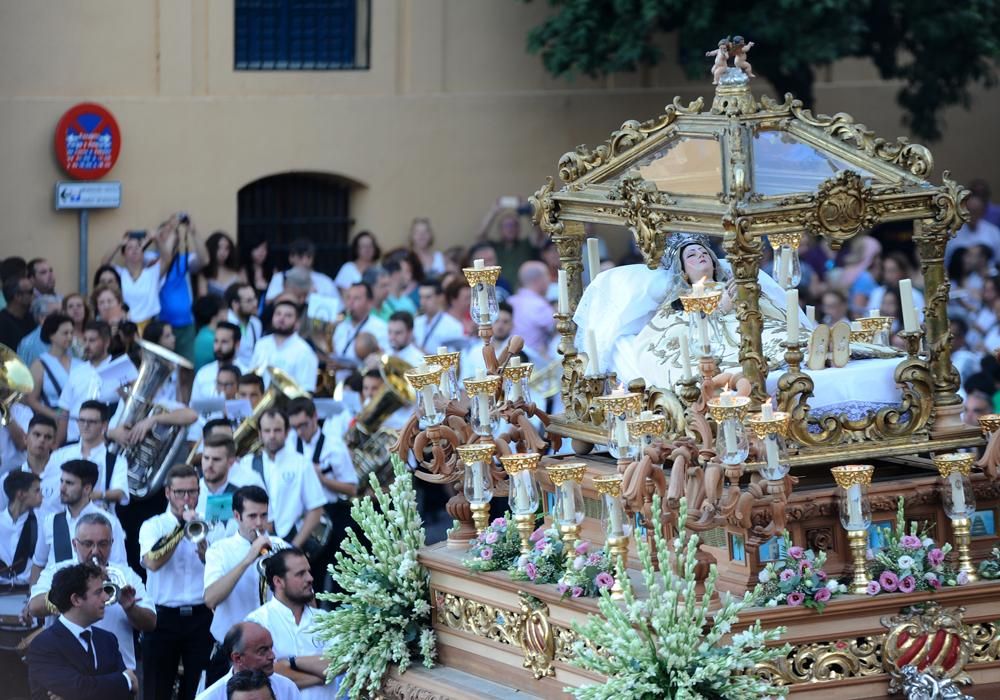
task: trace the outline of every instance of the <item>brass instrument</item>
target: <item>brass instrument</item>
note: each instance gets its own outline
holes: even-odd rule
[[[103,584],[103,589],[108,597],[107,605],[113,605],[117,603],[121,590],[128,585],[123,574],[118,568],[109,565],[104,568],[107,577]],[[99,568],[102,568],[96,556],[92,558],[92,563]]]
[[[278,368],[266,367],[272,379],[269,388],[248,417],[243,420],[234,432],[233,438],[237,449],[237,455],[241,457],[257,451],[261,446],[258,430],[259,419],[264,412],[279,405],[279,403],[300,397],[309,397],[310,393],[300,388],[296,382],[286,373]],[[254,369],[251,373],[261,375],[265,368],[259,367]]]
[[[187,430],[186,426],[155,425],[140,443],[125,448],[124,453],[128,466],[129,491],[135,498],[142,499],[153,494],[161,487],[167,472],[174,462],[184,442]],[[137,378],[129,389],[120,425],[132,425],[149,416],[164,412],[164,408],[155,403],[156,394],[177,367],[192,369],[192,365],[184,358],[156,344],[137,339],[141,352],[141,360]],[[116,445],[111,448],[117,452]]]
[[[12,405],[21,399],[23,395],[32,392],[34,388],[34,381],[29,369],[20,359],[13,350],[0,343],[0,388],[8,390],[9,394],[0,401],[0,427],[8,425]]]
[[[210,525],[197,517],[185,523],[184,528],[184,537],[193,543],[198,544],[207,537]],[[187,512],[189,508],[186,504],[183,511]]]
[[[416,394],[405,377],[405,371],[412,369],[411,365],[399,358],[382,355],[379,370],[383,380],[383,386],[362,409],[356,418],[355,425],[346,438],[351,449],[352,460],[363,490],[368,483],[369,474],[383,472],[390,464],[390,450],[399,438],[395,430],[381,427],[385,420],[400,408],[414,405]]]
[[[533,397],[545,399],[551,398],[560,392],[563,369],[561,356],[545,365],[536,366],[529,379],[529,387]]]
[[[181,539],[187,539],[197,545],[206,538],[210,526],[199,518],[194,520],[181,522],[170,534],[163,537],[154,544],[147,556],[155,561],[177,546]],[[184,513],[192,509],[185,504]]]
[[[266,572],[266,564],[268,559],[274,554],[291,546],[280,539],[271,538],[271,547],[266,547],[262,549],[260,555],[255,564],[256,570],[259,576],[259,596],[260,604],[264,605],[267,587]],[[262,532],[258,530],[254,530],[255,538],[261,536]]]

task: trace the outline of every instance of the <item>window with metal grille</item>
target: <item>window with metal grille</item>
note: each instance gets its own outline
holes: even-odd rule
[[[238,236],[241,249],[248,250],[263,241],[268,241],[270,259],[281,269],[287,268],[287,253],[290,243],[299,238],[310,239],[317,246],[313,269],[333,276],[349,258],[348,237],[353,221],[349,214],[350,182],[332,176],[314,173],[289,173],[265,177],[248,184],[238,191]]]
[[[369,65],[369,35],[370,7],[369,0],[235,0],[235,70],[338,70],[367,69]]]

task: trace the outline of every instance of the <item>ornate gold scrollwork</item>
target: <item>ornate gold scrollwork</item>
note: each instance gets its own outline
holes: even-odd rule
[[[553,178],[548,176],[544,185],[533,195],[528,199],[533,211],[533,221],[543,232],[552,237],[560,235],[564,229],[564,225],[558,216],[558,204],[552,196],[554,188]]]
[[[920,178],[927,178],[933,169],[933,157],[927,148],[919,144],[912,144],[904,137],[899,137],[894,143],[878,136],[863,124],[857,123],[851,115],[841,112],[832,117],[820,114],[814,116],[810,110],[803,108],[803,103],[799,100],[792,100],[790,110],[794,117],[808,125],[819,128],[840,141],[853,143],[856,147],[868,155],[897,166]]]
[[[858,173],[848,170],[840,173],[822,183],[817,191],[814,208],[806,213],[804,224],[810,232],[825,237],[835,249],[839,248],[845,241],[862,232],[870,230],[879,220],[878,209],[873,204],[873,192],[871,187],[865,185]]]
[[[855,638],[794,646],[787,655],[772,662],[759,664],[754,671],[777,685],[792,685],[880,675],[884,673],[880,658],[882,645],[880,638],[872,637]]]
[[[913,609],[900,615],[882,618],[882,625],[889,629],[883,645],[883,662],[886,672],[891,675],[889,693],[895,693],[901,691],[902,667],[909,665],[917,666],[918,671],[930,670],[936,677],[953,679],[956,683],[969,684],[972,680],[964,670],[973,651],[972,634],[962,621],[964,608],[944,609],[932,601],[924,610]]]
[[[555,644],[553,630],[548,618],[548,606],[541,601],[526,593],[520,591],[522,622],[518,637],[524,657],[523,667],[531,670],[536,680],[548,676],[553,676],[555,671],[552,665],[555,657]]]
[[[638,170],[632,170],[625,174],[617,185],[608,194],[608,199],[623,201],[626,206],[608,211],[625,219],[632,231],[634,238],[647,266],[651,269],[658,268],[665,249],[668,232],[664,215],[652,209],[653,205],[667,205],[675,203],[666,194],[657,190],[655,184],[644,180]]]
[[[761,241],[750,234],[750,228],[753,222],[751,218],[739,216],[735,207],[731,206],[729,214],[722,220],[727,232],[723,245],[727,259],[731,266],[736,285],[735,311],[740,331],[739,359],[743,373],[752,385],[751,398],[757,403],[767,399],[765,384],[769,366],[763,353],[761,338],[763,318],[759,309],[760,287],[758,281]]]

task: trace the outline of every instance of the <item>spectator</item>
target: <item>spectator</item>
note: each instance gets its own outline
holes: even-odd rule
[[[207,260],[198,278],[198,297],[205,296],[209,294],[224,297],[226,290],[234,283],[246,281],[246,277],[238,262],[235,244],[231,238],[223,231],[216,231],[208,237],[205,243],[207,254]]]
[[[120,289],[113,286],[100,286],[92,294],[92,305],[98,319],[108,323],[114,334],[121,323],[128,319],[128,311],[125,305]]]
[[[102,286],[111,286],[121,291],[121,276],[113,265],[100,265],[96,271],[93,278],[93,288],[96,289]]]
[[[268,244],[267,240],[262,240],[251,245],[244,245],[243,268],[243,273],[246,280],[253,288],[262,310],[267,290],[274,272],[274,263],[269,255]]]
[[[499,217],[499,239],[496,245],[497,258],[504,277],[509,280],[515,280],[523,263],[537,258],[538,250],[543,236],[537,228],[533,228],[534,242],[521,237],[520,215],[530,213],[530,208],[518,202],[515,208],[509,206],[514,202],[506,202],[503,196],[495,202],[484,218],[477,239],[486,240],[495,220]]]
[[[881,284],[871,291],[868,301],[868,309],[879,309],[882,305],[882,298],[888,289],[898,290],[899,282],[903,279],[912,279],[916,276],[908,255],[900,251],[894,251],[887,254],[882,261]],[[918,316],[922,316],[922,310],[925,305],[924,295],[919,289],[913,288],[914,305],[918,312]]]
[[[986,203],[983,219],[995,226],[1000,227],[1000,206],[992,202],[990,188],[987,182],[980,177],[971,181],[968,186],[972,194],[978,197],[982,202]]]
[[[18,354],[25,363],[29,365],[47,349],[47,343],[41,339],[41,327],[45,319],[52,314],[60,311],[61,306],[58,298],[50,295],[43,295],[34,297],[31,303],[31,313],[37,325],[34,330],[23,338],[17,347]]]
[[[248,367],[257,341],[263,334],[262,320],[256,316],[258,301],[253,285],[244,282],[231,285],[227,290],[225,296],[225,301],[228,311],[227,320],[239,328],[241,337],[239,349],[235,360],[244,367]]]
[[[966,200],[965,204],[969,214],[969,221],[960,228],[954,237],[948,241],[945,254],[945,262],[947,266],[955,252],[960,248],[966,248],[979,244],[986,245],[992,251],[994,259],[1000,258],[1000,228],[984,219],[987,202],[978,195],[972,194]]]
[[[993,412],[993,408],[991,396],[987,393],[978,389],[967,390],[967,395],[964,403],[963,422],[967,425],[979,428],[979,418]]]
[[[56,283],[54,270],[51,264],[45,258],[35,258],[27,263],[26,268],[28,279],[32,282],[35,295],[48,295],[55,296],[61,300],[61,296],[56,293]]]
[[[194,367],[195,371],[214,360],[214,335],[216,326],[219,321],[225,320],[227,312],[221,299],[215,296],[206,296],[198,299],[194,306],[194,315],[198,330],[194,344]]]
[[[171,325],[175,340],[175,346],[173,350],[186,359],[193,361],[196,330],[193,309],[192,273],[197,273],[208,256],[206,249],[187,214],[181,214],[177,237],[174,243],[173,259],[161,284],[159,293],[160,305],[159,319]],[[191,371],[182,367],[180,374],[184,384],[189,385],[191,381]]]
[[[16,350],[21,340],[38,326],[29,312],[33,298],[33,288],[31,282],[25,277],[12,277],[4,280],[3,287],[3,295],[7,305],[0,312],[0,342],[12,350]]]
[[[74,325],[73,334],[73,340],[70,351],[73,356],[79,359],[83,359],[84,345],[84,329],[91,319],[90,309],[84,296],[78,293],[71,293],[64,297],[62,303],[62,312],[72,320]]]
[[[412,314],[416,314],[419,302],[418,285],[412,270],[419,268],[420,264],[415,255],[405,249],[397,249],[383,258],[383,267],[389,274],[389,292],[386,302],[393,312],[398,311],[406,311]]]
[[[27,276],[27,265],[23,258],[16,256],[11,256],[0,261],[0,284],[9,280]],[[0,294],[0,310],[6,307],[6,300],[2,294]]]
[[[836,289],[828,289],[822,296],[821,307],[823,322],[830,326],[841,321],[849,321],[847,300],[843,292]]]
[[[114,266],[120,277],[122,297],[127,304],[133,321],[138,324],[143,325],[160,312],[159,291],[162,279],[169,270],[176,236],[176,217],[160,226],[156,237],[161,253],[158,261],[147,266],[144,255],[144,250],[148,243],[148,237],[145,231],[132,231],[125,234],[120,242],[116,244],[104,257],[102,264],[111,264],[117,255],[121,254],[124,264]]]
[[[463,267],[473,267],[475,259],[482,259],[486,267],[499,266],[496,250],[493,244],[488,241],[480,241],[471,246],[464,262]],[[512,291],[511,285],[503,275],[503,270],[497,280],[496,289],[498,301],[506,300],[510,295]]]
[[[73,322],[68,317],[60,313],[52,313],[43,321],[40,333],[41,341],[48,347],[32,361],[30,368],[34,382],[34,390],[24,397],[25,402],[35,413],[44,415],[54,420],[58,418],[57,408],[60,396],[69,379],[70,371],[83,362],[72,357],[68,351],[72,341]]]
[[[333,281],[326,275],[313,269],[315,257],[315,245],[307,239],[298,239],[293,241],[289,249],[289,270],[284,273],[272,275],[266,294],[266,301],[271,301],[275,299],[282,293],[284,286],[284,277],[290,271],[296,269],[303,271],[311,277],[311,285],[308,291],[329,297],[338,297],[337,288]]]
[[[435,276],[443,275],[446,271],[445,259],[441,252],[434,249],[434,233],[429,219],[417,217],[411,223],[409,237],[409,248],[419,260],[425,274]]]
[[[335,283],[342,295],[346,295],[347,290],[353,285],[361,281],[364,273],[378,262],[381,257],[381,250],[373,234],[368,231],[362,231],[353,238],[350,245],[350,260],[342,265],[335,278]]]
[[[332,350],[334,354],[357,361],[362,360],[355,353],[354,341],[362,331],[372,333],[381,347],[388,347],[387,324],[373,314],[374,297],[371,289],[365,282],[358,282],[349,287],[345,296],[345,302],[348,314],[347,318],[336,326],[332,340]]]
[[[424,353],[413,345],[413,317],[408,311],[396,311],[389,317],[387,328],[390,354],[401,359],[414,367],[420,366],[423,362]]]
[[[513,332],[523,338],[525,350],[531,357],[547,357],[549,343],[555,331],[555,322],[552,305],[544,298],[549,286],[549,277],[547,267],[541,261],[527,261],[521,265],[518,278],[520,286],[517,292],[508,299],[513,311]]]
[[[265,306],[261,319],[264,332],[271,333],[274,308],[278,302],[291,302],[298,308],[300,317],[303,310],[307,308],[307,303],[311,287],[311,277],[306,269],[294,267],[282,274],[283,285],[281,294]]]
[[[471,289],[464,277],[455,276],[445,286],[446,313],[461,324],[463,329],[463,339],[474,335],[477,330],[476,324],[472,321],[470,313],[471,301]]]
[[[969,350],[966,346],[966,339],[968,335],[968,324],[962,319],[953,317],[950,321],[950,331],[952,335],[951,357],[952,363],[959,373],[962,386],[973,373],[980,371],[980,355]]]
[[[439,347],[446,346],[449,342],[464,339],[464,327],[462,323],[445,312],[445,296],[440,282],[436,279],[428,279],[421,283],[419,290],[421,314],[414,319],[414,343],[427,354],[434,354]]]
[[[296,333],[300,319],[300,306],[289,300],[279,300],[274,304],[272,322],[272,332],[261,338],[256,345],[251,362],[252,367],[268,366],[280,369],[287,373],[304,390],[310,392],[315,391],[317,383],[318,358],[306,341]]]
[[[143,340],[157,345],[171,352],[176,352],[176,336],[173,328],[170,324],[159,321],[151,321],[142,332]],[[161,386],[156,395],[155,401],[159,403],[168,402],[176,403],[180,402],[187,403],[188,390],[182,391],[180,376],[181,367],[175,367],[168,378]]]

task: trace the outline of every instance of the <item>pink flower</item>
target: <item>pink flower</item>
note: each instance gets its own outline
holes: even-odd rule
[[[544,549],[548,544],[547,540],[541,539],[537,541],[536,540],[534,549],[535,548],[536,551],[540,551]]]
[[[537,542],[544,538],[544,526],[541,526],[534,531],[530,536],[530,541]]]
[[[914,591],[916,587],[916,582],[913,576],[904,576],[899,582],[899,591],[902,593],[909,593]]]
[[[587,556],[586,563],[589,565],[594,565],[599,564],[602,558],[600,552],[596,553],[592,553]]]
[[[575,549],[576,554],[580,555],[584,555],[588,552],[590,544],[586,541],[581,541],[576,544]]]
[[[805,597],[803,593],[797,591],[793,591],[787,595],[786,601],[788,606],[795,607],[802,605],[805,599]]]
[[[595,575],[594,582],[598,589],[611,588],[614,584],[614,578],[606,572],[602,572]]]
[[[910,550],[920,549],[922,545],[921,539],[913,535],[904,535],[900,541],[900,546],[905,549],[912,549]]]
[[[899,582],[898,576],[892,572],[887,570],[882,573],[879,578],[879,584],[881,585],[882,589],[888,592],[893,592],[897,590]]]
[[[528,562],[525,566],[525,573],[529,579],[533,581],[537,576],[537,569],[534,563]]]
[[[559,583],[557,586],[557,592],[561,595],[565,595],[569,588],[567,584],[563,583]]]
[[[827,576],[826,572],[821,569],[815,570],[815,574],[820,581],[824,581],[827,580],[828,576]]]
[[[584,592],[583,588],[578,586],[574,586],[571,590],[571,596],[574,598],[578,598],[582,596]]]
[[[797,574],[793,569],[789,569],[785,568],[780,572],[779,577],[782,582],[787,582],[794,578]]]
[[[797,546],[793,546],[788,549],[788,555],[797,560],[801,559],[804,555],[804,551],[802,547]]]
[[[941,582],[937,576],[932,574],[928,574],[925,578],[931,586],[933,588],[939,591],[942,586]]]
[[[507,523],[506,519],[502,517],[498,517],[492,522],[492,526],[497,528],[506,527]]]
[[[480,551],[480,555],[479,555],[482,560],[491,560],[493,553],[493,549],[488,546],[484,546]]]
[[[831,597],[831,590],[825,587],[821,587],[814,595],[814,600],[821,603],[828,601]]]
[[[498,540],[499,536],[496,531],[491,530],[484,533],[484,541],[488,544],[494,544]]]
[[[880,584],[876,581],[869,581],[866,588],[866,593],[870,596],[876,595],[882,591]]]
[[[939,548],[935,547],[928,552],[927,558],[932,567],[939,567],[945,561],[945,553]]]

